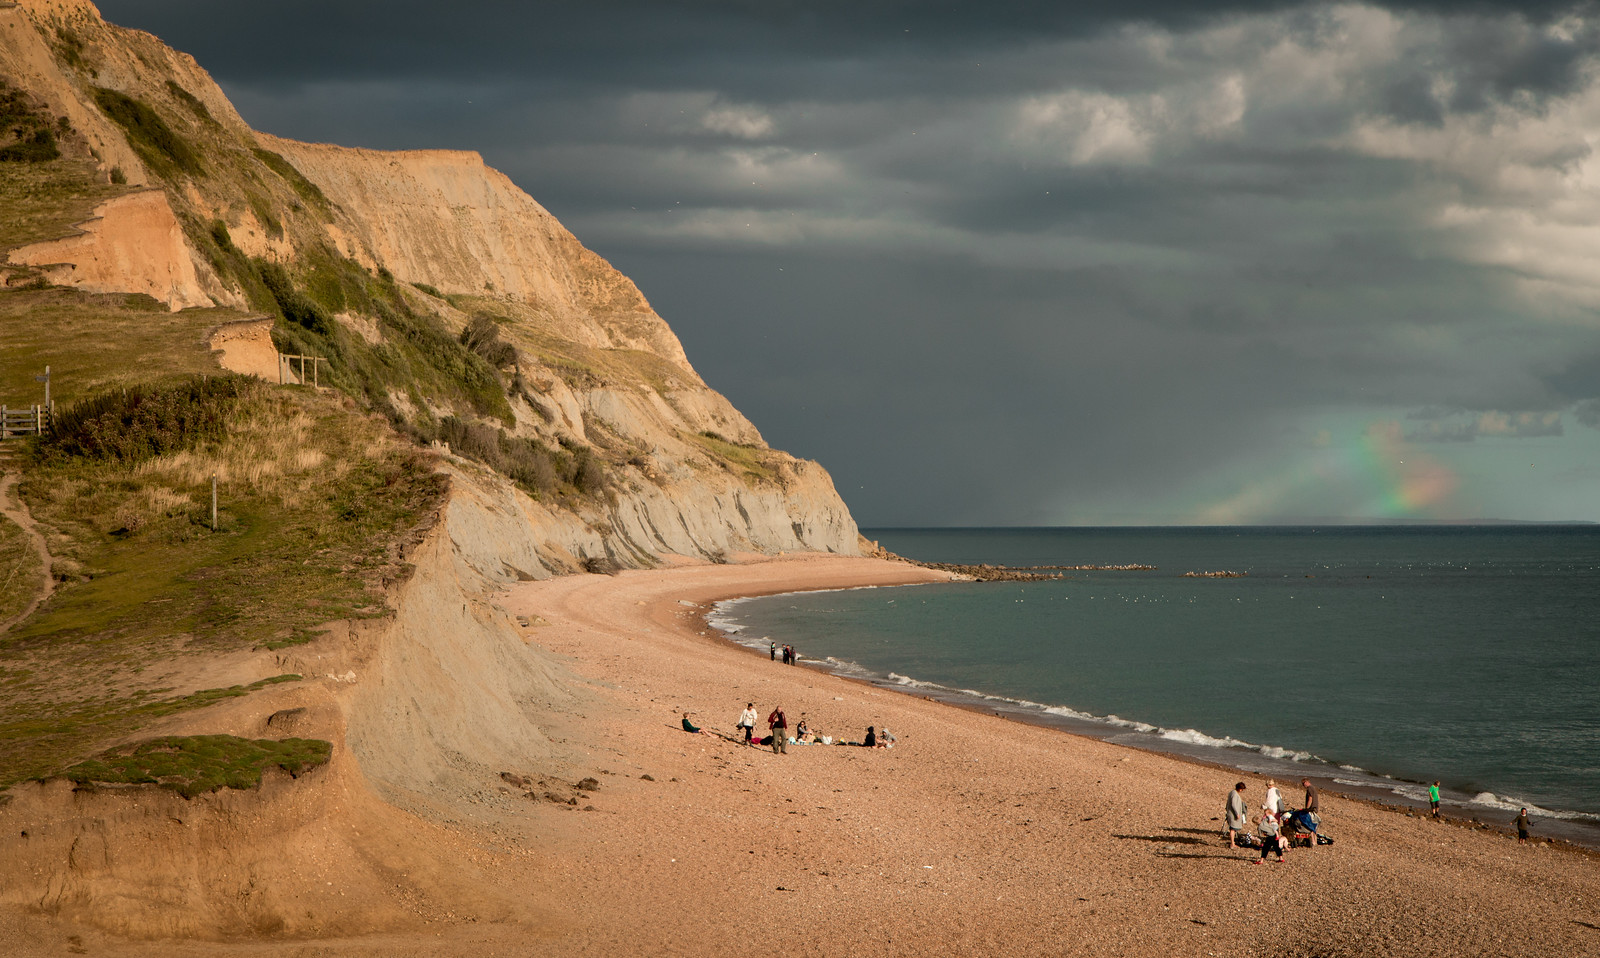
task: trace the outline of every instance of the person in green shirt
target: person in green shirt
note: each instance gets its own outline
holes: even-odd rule
[[[1431,814],[1433,818],[1439,818],[1440,798],[1440,783],[1436,780],[1429,789],[1430,802],[1431,806]]]

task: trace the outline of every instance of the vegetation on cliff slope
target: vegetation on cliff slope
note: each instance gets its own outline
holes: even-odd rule
[[[0,638],[0,785],[50,774],[83,757],[95,742],[132,731],[156,716],[207,705],[226,693],[182,692],[192,670],[218,654],[301,642],[327,621],[387,614],[383,588],[408,574],[404,552],[430,524],[445,482],[421,452],[338,395],[219,377],[209,380],[171,379],[94,395],[63,410],[58,431],[37,443],[21,487],[37,522],[49,532],[58,590],[40,610]],[[218,477],[219,505],[215,530],[210,523],[211,476]]]
[[[222,788],[247,789],[258,786],[266,768],[277,767],[295,776],[326,763],[332,755],[330,742],[297,738],[248,740],[227,734],[179,737],[162,737],[115,749],[65,770],[63,777],[80,784],[116,785],[123,784],[154,784],[177,792],[187,799]]]

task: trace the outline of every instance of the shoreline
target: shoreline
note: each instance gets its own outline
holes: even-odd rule
[[[1260,778],[1311,779],[1320,792],[1335,792],[1405,814],[1430,809],[1427,800],[1404,794],[1402,787],[1425,792],[1428,783],[1384,775],[1355,766],[1338,765],[1318,759],[1318,766],[1308,766],[1288,754],[1280,758],[1264,751],[1270,744],[1239,749],[1239,761],[1231,761],[1228,747],[1163,736],[1161,728],[1134,720],[1111,721],[1065,706],[1023,701],[975,689],[957,689],[892,672],[880,673],[834,657],[803,659],[801,665],[886,690],[1089,739],[1119,744],[1148,753]],[[1529,805],[1540,835],[1600,857],[1600,824],[1584,813]],[[1466,827],[1510,833],[1516,808],[1474,802],[1472,796],[1446,791],[1439,818]],[[722,607],[756,598],[895,586],[872,586],[764,591],[729,596],[713,601],[701,617],[704,628],[735,648],[759,653],[736,638],[741,629],[726,629],[712,620],[732,612]],[[948,581],[981,583],[948,564],[924,563],[880,551],[874,557],[954,574]],[[1497,791],[1492,797],[1505,801]]]
[[[732,596],[934,581],[941,575],[879,560],[806,554],[562,578],[512,585],[497,604],[532,623],[524,632],[584,685],[584,705],[566,710],[557,743],[570,754],[562,766],[508,772],[599,783],[578,805],[514,802],[527,857],[501,880],[549,918],[529,955],[958,955],[1297,954],[1346,955],[1575,954],[1594,949],[1600,872],[1593,854],[1562,844],[1519,844],[1505,835],[1422,820],[1335,792],[1324,796],[1324,824],[1336,845],[1291,852],[1286,863],[1253,868],[1260,855],[1226,847],[1219,816],[1238,773],[903,694],[815,669],[783,667],[728,641],[702,618],[714,601]],[[892,727],[899,742],[894,750],[796,745],[783,754],[729,740],[747,700],[764,716],[775,704],[837,738],[857,741],[866,725]],[[1315,902],[1316,922],[1276,921],[1282,901]],[[677,724],[685,711],[710,734],[686,734]],[[1251,778],[1246,801],[1259,804],[1263,785]],[[1529,901],[1539,901],[1539,920],[1528,920]]]

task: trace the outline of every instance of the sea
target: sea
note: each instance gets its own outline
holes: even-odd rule
[[[862,533],[898,555],[925,561],[1017,567],[1062,566],[1060,580],[1024,582],[968,582],[800,593],[732,600],[719,604],[710,621],[729,638],[766,654],[769,642],[794,645],[806,661],[875,684],[1281,780],[1312,777],[1354,794],[1405,804],[1425,803],[1427,784],[1439,780],[1447,813],[1504,826],[1526,805],[1540,834],[1600,848],[1600,525],[867,529]]]

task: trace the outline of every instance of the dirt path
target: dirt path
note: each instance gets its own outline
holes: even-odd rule
[[[23,530],[41,561],[41,569],[34,597],[19,613],[5,620],[0,620],[0,634],[4,634],[17,624],[27,619],[53,592],[54,581],[51,574],[53,560],[44,537],[39,531],[21,498],[15,491],[20,475],[14,472],[7,472],[0,476],[0,514],[16,524]]]

